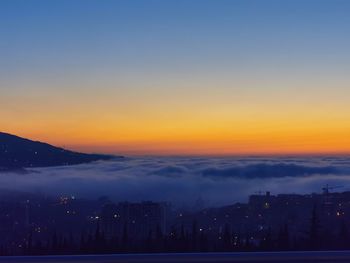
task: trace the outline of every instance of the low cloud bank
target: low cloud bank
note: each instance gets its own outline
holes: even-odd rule
[[[287,164],[283,163],[275,164],[265,164],[262,163],[258,164],[248,165],[244,166],[232,167],[224,169],[216,168],[209,168],[202,171],[203,176],[215,178],[222,177],[236,177],[248,179],[255,178],[292,177],[305,176],[313,174],[336,174],[340,171],[335,167],[331,166],[319,167],[312,167],[293,164]]]
[[[52,194],[73,194],[79,197],[90,198],[97,198],[104,195],[116,201],[140,201],[144,200],[165,201],[171,202],[177,206],[191,206],[199,200],[209,206],[231,204],[239,201],[243,202],[247,201],[248,196],[258,191],[270,191],[275,194],[282,193],[301,193],[320,192],[324,184],[343,186],[339,190],[350,190],[350,160],[346,157],[321,158],[127,158],[123,160],[106,161],[74,166],[45,168],[38,168],[22,174],[6,172],[0,173],[0,183],[3,188]]]

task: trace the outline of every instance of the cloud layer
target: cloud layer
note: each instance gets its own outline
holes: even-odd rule
[[[344,191],[350,189],[350,159],[345,157],[310,158],[198,158],[127,158],[123,160],[106,161],[74,166],[31,169],[28,173],[0,173],[0,183],[3,188],[27,191],[32,191],[58,195],[63,194],[73,194],[79,197],[94,198],[105,195],[116,201],[140,201],[144,200],[165,201],[171,202],[178,206],[191,206],[201,199],[207,205],[222,205],[247,200],[248,196],[258,191],[270,191],[274,193],[302,193],[319,192],[325,184],[341,186]]]

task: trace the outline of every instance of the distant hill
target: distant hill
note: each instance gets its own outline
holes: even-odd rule
[[[0,171],[33,167],[46,167],[53,166],[72,165],[86,163],[99,160],[106,160],[114,158],[116,156],[95,154],[88,154],[75,152],[56,147],[42,142],[33,141],[9,134],[0,132]]]

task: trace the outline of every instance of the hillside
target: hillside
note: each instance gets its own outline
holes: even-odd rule
[[[2,170],[35,167],[44,167],[53,166],[72,165],[90,162],[100,160],[107,160],[115,157],[114,156],[108,155],[92,154],[88,154],[70,151],[65,149],[56,147],[45,143],[30,140],[9,134],[0,132],[0,171]]]

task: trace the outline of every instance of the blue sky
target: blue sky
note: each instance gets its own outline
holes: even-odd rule
[[[81,131],[103,125],[100,115],[106,115],[111,128],[95,129],[77,144],[92,148],[110,143],[135,149],[147,143],[160,143],[169,149],[181,139],[199,137],[204,139],[209,134],[199,134],[196,128],[201,125],[203,117],[208,115],[208,123],[218,122],[217,129],[209,136],[238,138],[243,145],[246,141],[224,124],[230,122],[240,127],[245,125],[242,120],[255,118],[257,123],[265,123],[263,127],[258,126],[254,128],[276,132],[274,124],[290,118],[292,127],[312,122],[319,122],[326,115],[323,126],[336,127],[334,131],[327,131],[326,137],[339,136],[339,130],[347,131],[349,126],[340,126],[348,119],[350,111],[347,107],[350,63],[350,15],[350,2],[345,0],[287,0],[195,1],[160,1],[107,1],[76,0],[70,1],[0,0],[0,58],[1,125],[7,131],[56,143],[73,145]],[[157,142],[158,134],[167,132],[171,128],[179,130],[189,130]],[[48,126],[55,130],[61,130],[66,140],[57,141],[55,132],[51,130],[43,131]],[[207,146],[220,152],[221,140],[218,145]],[[308,118],[299,121],[300,112],[305,112]],[[144,129],[147,136],[138,136],[136,132]],[[207,111],[208,103],[218,111]],[[73,123],[80,127],[73,130],[68,127]],[[264,140],[255,134],[250,140]],[[255,152],[248,144],[242,148]],[[18,120],[23,125],[10,123],[14,119]],[[167,123],[167,119],[174,119],[174,125]],[[276,149],[289,150],[280,144]],[[324,107],[317,115],[314,109]],[[275,118],[275,112],[286,113]],[[60,110],[63,105],[70,113]],[[152,126],[155,130],[147,130],[147,126]],[[88,121],[84,115],[92,116]],[[318,125],[312,132],[317,133]],[[242,113],[236,118],[236,112]],[[169,104],[172,109],[165,109]],[[220,117],[226,114],[230,117]],[[292,133],[291,129],[286,134]]]

